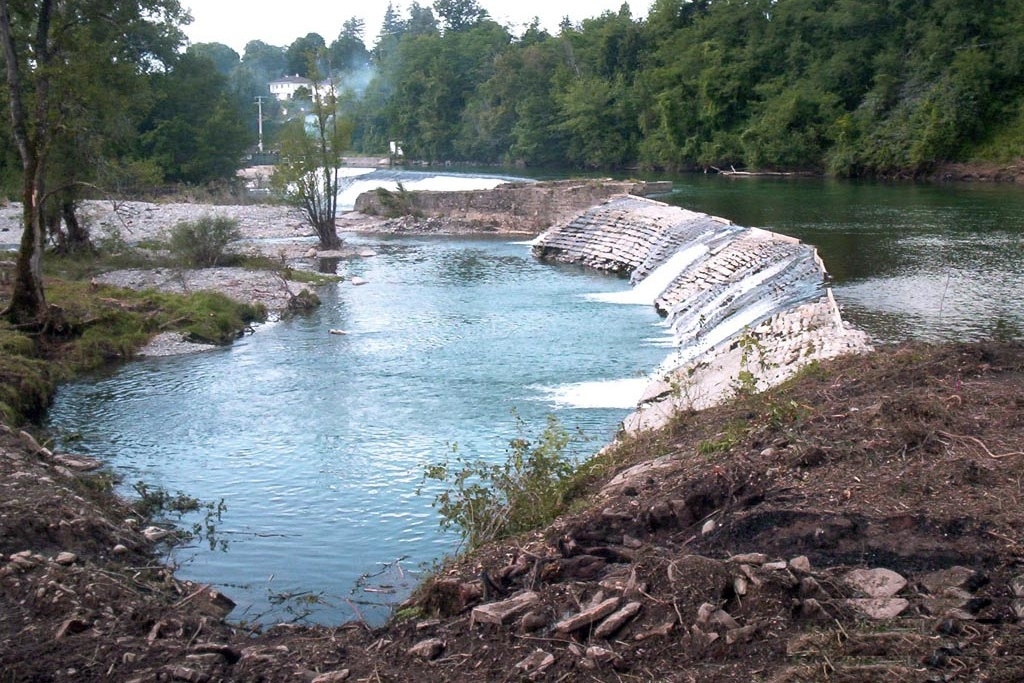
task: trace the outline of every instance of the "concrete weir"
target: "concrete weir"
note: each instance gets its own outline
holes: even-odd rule
[[[667,319],[676,348],[653,376],[635,410],[623,424],[628,433],[661,427],[678,410],[713,406],[744,390],[761,391],[781,383],[810,362],[871,349],[867,335],[844,323],[827,282],[827,271],[814,248],[796,239],[756,228],[738,226],[725,219],[682,209],[641,197],[618,195],[541,234],[534,242],[533,254],[541,260],[574,263],[630,277],[633,291],[602,297],[613,302],[652,305]]]

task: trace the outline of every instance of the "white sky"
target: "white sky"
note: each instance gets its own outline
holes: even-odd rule
[[[288,46],[296,39],[312,32],[320,34],[329,45],[338,36],[345,20],[356,16],[365,20],[365,41],[372,46],[380,29],[388,0],[361,0],[357,2],[317,0],[183,0],[182,5],[189,9],[194,20],[184,31],[192,43],[215,42],[226,44],[242,55],[245,44],[251,40],[261,40],[269,45]],[[555,34],[562,17],[569,16],[574,23],[586,18],[596,17],[606,11],[617,12],[624,0],[477,0],[494,20],[511,28],[513,35],[519,35],[534,16],[539,17],[542,27]],[[634,19],[646,17],[654,0],[628,0]],[[412,0],[395,0],[394,5],[402,18],[406,18],[406,10]],[[419,0],[420,6],[432,6],[432,0]]]

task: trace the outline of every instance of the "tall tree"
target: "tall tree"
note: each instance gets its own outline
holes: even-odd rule
[[[434,9],[441,21],[446,32],[458,32],[468,30],[488,18],[488,13],[474,0],[436,0],[433,4]]]
[[[281,132],[280,139],[281,158],[272,180],[277,191],[289,201],[300,208],[318,236],[321,247],[325,249],[336,249],[342,245],[336,225],[340,170],[343,155],[351,140],[351,124],[339,112],[337,86],[333,79],[323,79],[314,66],[310,70],[313,82],[312,112],[307,119],[299,118],[290,121]],[[310,61],[323,61],[321,56]]]
[[[288,69],[288,62],[285,49],[280,47],[270,45],[262,41],[254,40],[248,42],[245,47],[242,62],[245,67],[251,70],[255,78],[262,81],[269,81],[280,77],[286,74]]]
[[[316,33],[310,33],[305,36],[298,38],[289,45],[286,51],[286,63],[289,74],[309,77],[311,69],[318,65],[311,65],[309,55],[314,54],[324,55],[326,46],[324,38]]]
[[[414,0],[410,5],[408,11],[408,19],[405,26],[405,33],[412,37],[419,36],[436,35],[439,31],[438,24],[432,9],[428,6],[424,7]]]
[[[188,18],[176,0],[82,0],[74,3],[57,0],[0,0],[0,31],[8,96],[7,105],[12,134],[22,167],[23,233],[19,250],[11,300],[4,314],[15,325],[46,326],[47,312],[41,270],[45,231],[44,210],[49,195],[46,184],[48,164],[52,156],[61,153],[57,133],[65,127],[74,127],[77,107],[88,104],[79,98],[81,67],[88,64],[96,81],[102,80],[101,65],[131,64],[139,73],[155,68],[171,58],[184,39],[177,26]]]
[[[359,71],[365,69],[369,62],[369,53],[364,42],[364,20],[357,18],[350,18],[344,22],[338,37],[330,46],[328,52],[331,69],[343,71]]]
[[[389,2],[384,15],[380,31],[376,42],[373,48],[373,55],[378,63],[382,62],[391,54],[400,38],[405,31],[406,27],[393,3]]]
[[[225,44],[213,42],[214,43],[198,43],[191,45],[187,50],[193,54],[207,58],[212,61],[218,72],[225,76],[230,76],[240,63],[240,57],[236,51]]]

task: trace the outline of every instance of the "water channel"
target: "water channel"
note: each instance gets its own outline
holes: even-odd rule
[[[578,269],[540,265],[530,257],[528,245],[493,238],[351,237],[351,244],[371,246],[379,256],[352,263],[348,272],[370,281],[362,288],[343,283],[320,292],[325,305],[307,318],[269,324],[229,348],[196,356],[145,360],[61,388],[51,414],[50,427],[75,439],[68,448],[106,459],[128,484],[139,481],[228,506],[217,527],[217,548],[200,543],[175,553],[181,576],[216,584],[240,604],[232,617],[270,622],[301,617],[328,624],[357,616],[379,621],[425,567],[456,547],[456,536],[439,531],[429,489],[417,496],[424,466],[452,451],[500,462],[521,418],[529,436],[538,434],[548,413],[593,439],[576,447],[582,457],[610,438],[629,407],[619,386],[656,366],[666,354],[664,329],[651,309],[607,303],[592,294],[626,290],[627,282]],[[881,341],[976,337],[1024,328],[1024,193],[1019,188],[861,185],[820,180],[678,178],[669,202],[802,238],[819,246],[846,316]],[[328,335],[331,328],[345,328],[347,336]]]

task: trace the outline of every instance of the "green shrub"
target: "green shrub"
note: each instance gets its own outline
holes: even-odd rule
[[[445,529],[457,527],[465,544],[471,549],[495,540],[538,528],[550,522],[563,509],[566,489],[574,470],[574,464],[566,449],[573,439],[554,416],[549,416],[546,427],[538,439],[532,441],[523,437],[524,423],[516,416],[520,436],[510,440],[505,464],[492,464],[479,459],[468,460],[459,455],[455,446],[444,462],[429,465],[425,468],[424,479],[442,482],[447,487],[435,496],[433,504],[441,516],[440,526]]]
[[[384,216],[390,218],[395,218],[410,215],[416,217],[420,217],[422,213],[413,208],[412,202],[412,196],[400,181],[395,192],[379,186],[375,191],[383,209]]]
[[[187,265],[201,267],[216,266],[223,257],[226,246],[232,241],[239,239],[241,235],[237,220],[220,216],[204,216],[193,222],[181,222],[172,229],[170,237],[170,250],[173,256]]]

